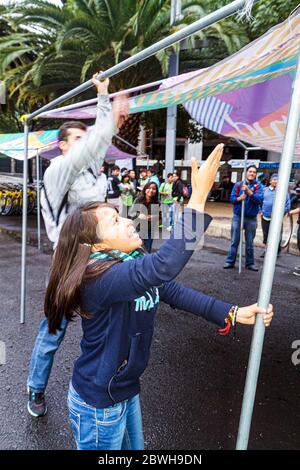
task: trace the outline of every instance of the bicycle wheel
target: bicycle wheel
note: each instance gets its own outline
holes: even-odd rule
[[[0,200],[0,215],[5,214],[3,213],[5,206],[6,202],[5,201],[5,196],[3,195],[1,195]]]
[[[281,244],[281,248],[285,248],[289,245],[290,241],[293,231],[293,217],[290,215],[288,215],[283,218],[283,228]]]
[[[13,210],[13,200],[11,196],[5,196],[4,201],[4,205],[2,205],[1,212],[1,214],[6,216],[11,214]]]
[[[33,212],[35,208],[35,200],[33,196],[32,195],[28,195],[27,202],[27,213],[29,214]]]

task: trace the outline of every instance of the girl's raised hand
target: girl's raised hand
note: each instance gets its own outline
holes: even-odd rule
[[[192,171],[191,179],[192,185],[192,194],[187,207],[193,208],[199,211],[203,212],[205,203],[212,186],[215,180],[215,177],[220,165],[220,161],[223,153],[224,144],[218,144],[215,148],[211,153],[207,159],[201,166],[198,170],[197,160],[193,158],[191,163]]]

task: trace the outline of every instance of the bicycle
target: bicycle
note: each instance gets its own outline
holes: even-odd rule
[[[14,214],[22,214],[23,206],[23,188],[21,184],[16,184],[2,183],[0,186],[0,214],[6,216]],[[27,197],[27,212],[31,213],[35,210],[37,198],[36,189],[35,185],[32,184],[28,186]]]

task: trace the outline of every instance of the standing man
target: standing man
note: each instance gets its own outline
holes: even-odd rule
[[[246,245],[246,268],[252,271],[258,271],[258,269],[255,265],[254,256],[254,241],[257,225],[257,217],[261,205],[263,201],[263,189],[261,184],[256,179],[257,173],[257,169],[254,165],[250,165],[247,169],[246,176],[246,182],[239,182],[234,185],[231,195],[230,201],[233,205],[233,217],[231,227],[231,244],[228,253],[224,269],[234,268],[237,253],[240,240],[241,212],[242,210],[242,201],[245,201],[244,226]]]
[[[170,173],[167,176],[167,182],[163,182],[161,185],[159,190],[161,198],[162,216],[162,224],[164,228],[168,228],[168,227],[173,225],[172,221],[170,217],[171,213],[171,208],[173,204],[172,190],[173,186],[173,175],[174,174]]]
[[[129,170],[128,174],[130,179],[130,182],[133,184],[135,192],[136,194],[138,185],[138,180],[136,178],[136,174],[135,170]]]
[[[137,186],[138,191],[142,191],[143,188],[145,184],[146,184],[148,179],[147,174],[147,170],[144,168],[142,168],[139,173],[138,188]]]
[[[119,177],[120,175],[120,170],[119,166],[115,165],[114,165],[111,170],[111,174],[108,178],[107,200],[107,202],[111,204],[116,207],[119,212],[120,212],[121,204],[121,198],[120,200],[121,193],[120,186],[121,182]]]
[[[177,221],[179,217],[179,215],[180,209],[183,203],[183,184],[181,180],[176,172],[175,173],[174,171],[172,180],[173,182],[172,190],[173,204],[171,207],[171,213],[170,215],[172,223],[168,230],[171,230],[174,225]]]
[[[269,186],[263,188],[263,192],[264,196],[262,208],[262,216],[261,223],[262,221],[263,238],[263,242],[266,246],[268,237],[270,224],[272,216],[273,207],[275,199],[277,183],[278,181],[278,174],[273,174],[271,177]],[[285,214],[289,211],[291,207],[290,198],[288,194],[287,195],[285,205]],[[278,255],[281,250],[281,239],[278,248]],[[264,253],[260,256],[264,258]]]
[[[111,142],[112,137],[128,116],[128,101],[121,96],[111,105],[108,93],[109,80],[101,81],[97,80],[95,73],[92,80],[97,89],[98,94],[97,115],[95,125],[89,132],[83,123],[72,121],[63,124],[60,128],[58,137],[60,150],[62,154],[53,160],[44,175],[44,185],[41,197],[42,212],[48,236],[56,248],[61,228],[68,214],[81,204],[98,199],[99,189],[96,183],[97,179],[97,171],[102,164],[108,147]],[[48,332],[48,319],[43,319],[40,325],[31,359],[28,379],[27,383],[29,395],[27,409],[32,416],[37,417],[45,415],[47,411],[44,394],[50,374],[55,354],[64,336],[68,324],[67,320],[62,320],[61,329],[54,335]]]

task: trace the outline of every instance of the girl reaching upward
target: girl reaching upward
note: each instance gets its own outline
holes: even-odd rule
[[[145,254],[141,248],[142,242],[131,221],[120,216],[114,207],[103,203],[89,203],[74,211],[64,223],[55,255],[45,301],[45,311],[49,321],[49,329],[52,334],[58,329],[63,318],[62,311],[69,320],[76,314],[81,315],[83,333],[80,356],[75,363],[68,396],[69,415],[73,433],[78,449],[110,450],[125,449],[140,449],[144,448],[139,396],[140,388],[139,380],[148,363],[156,313],[160,300],[180,309],[200,316],[218,325],[225,332],[235,323],[254,324],[256,313],[263,313],[266,327],[271,323],[273,313],[271,304],[267,312],[255,305],[241,308],[206,295],[177,283],[174,279],[185,266],[211,220],[204,212],[205,201],[214,181],[224,146],[219,144],[198,171],[196,161],[192,162],[192,195],[188,204],[170,237],[155,254]]]

